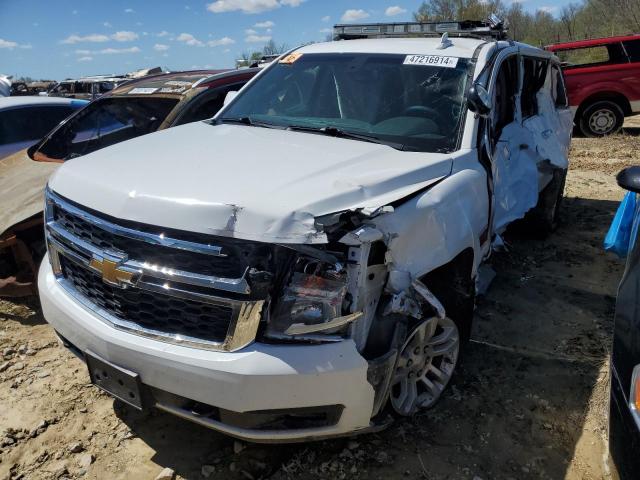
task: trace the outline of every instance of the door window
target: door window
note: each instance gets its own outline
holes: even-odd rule
[[[621,43],[612,43],[612,44],[590,47],[556,51],[554,52],[561,60],[565,68],[575,68],[589,66],[594,66],[616,64],[629,62],[626,56]]]
[[[547,71],[547,60],[531,57],[523,57],[523,83],[521,99],[522,117],[524,119],[538,114],[538,107],[537,94],[544,84],[546,79]]]
[[[176,125],[180,125],[192,122],[199,121],[211,118],[218,112],[223,105],[225,97],[229,91],[236,91],[243,87],[245,82],[235,84],[208,90],[198,96],[190,102],[185,111],[181,116]]]
[[[519,83],[518,78],[518,67],[517,56],[514,55],[504,60],[497,75],[494,93],[494,106],[492,123],[493,127],[493,137],[496,142],[499,138],[505,126],[513,122],[515,118],[516,101]]]

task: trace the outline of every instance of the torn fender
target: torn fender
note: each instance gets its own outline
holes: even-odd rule
[[[480,235],[486,230],[488,223],[488,198],[486,188],[486,173],[482,170],[466,169],[457,172],[425,191],[396,207],[393,215],[382,215],[372,220],[373,224],[389,238],[387,256],[390,272],[389,284],[395,292],[403,291],[409,284],[409,280],[420,278],[425,274],[450,261],[466,248],[474,249],[474,267],[473,274],[483,256]],[[405,277],[394,272],[405,272]]]

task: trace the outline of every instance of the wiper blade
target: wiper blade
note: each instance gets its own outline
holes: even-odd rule
[[[280,126],[265,122],[256,121],[247,116],[241,117],[224,117],[217,120],[216,124],[228,123],[259,127],[269,128],[284,129],[285,127]]]
[[[363,133],[359,133],[343,130],[334,126],[316,127],[293,125],[289,125],[287,128],[288,130],[323,134],[340,138],[351,139],[386,145],[398,150],[404,150],[404,145],[399,143],[388,141],[374,135]]]

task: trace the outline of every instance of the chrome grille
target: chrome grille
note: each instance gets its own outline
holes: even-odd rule
[[[244,263],[231,265],[244,244],[228,248],[229,239],[224,239],[225,247],[209,241],[198,243],[194,234],[188,239],[176,239],[173,231],[171,236],[133,229],[130,225],[121,225],[78,206],[47,190],[46,195],[46,233],[50,259],[54,273],[62,286],[83,305],[98,315],[101,320],[118,329],[168,342],[215,350],[238,350],[255,340],[264,300],[254,298],[246,278],[249,267]],[[229,277],[213,275],[212,272],[233,271],[239,275]],[[254,249],[248,256],[256,254]]]
[[[72,284],[77,291],[90,301],[119,317],[134,323],[147,330],[155,330],[182,337],[201,338],[216,341],[221,343],[225,340],[233,311],[228,306],[203,303],[149,292],[135,288],[122,289],[105,284],[97,274],[69,260],[63,256],[60,261],[63,276]]]

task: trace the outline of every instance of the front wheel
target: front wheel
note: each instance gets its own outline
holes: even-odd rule
[[[433,317],[417,325],[406,340],[400,352],[390,387],[390,403],[396,413],[403,416],[409,416],[415,413],[418,409],[431,407],[437,402],[452,377],[459,358],[460,336],[458,328],[455,322],[448,318],[439,318]]]
[[[612,101],[597,101],[584,109],[580,115],[579,122],[579,128],[582,134],[588,137],[600,137],[613,134],[617,132],[622,128],[624,121],[624,113],[621,107],[616,103]]]

